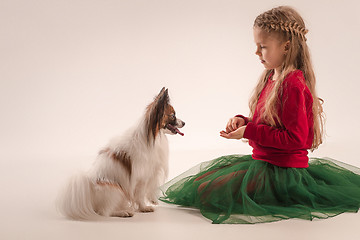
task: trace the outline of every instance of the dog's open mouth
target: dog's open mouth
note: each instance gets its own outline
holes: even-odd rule
[[[181,134],[179,135],[184,136],[184,133],[183,133],[176,127],[170,124],[167,124],[166,127],[168,129],[173,133],[176,134]]]

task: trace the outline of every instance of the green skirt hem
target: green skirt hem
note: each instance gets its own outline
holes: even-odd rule
[[[255,160],[249,155],[230,155],[220,157],[214,160],[202,163],[167,183],[162,188],[163,195],[160,200],[167,203],[199,209],[202,215],[209,219],[214,223],[221,223],[234,224],[238,223],[247,224],[270,222],[294,218],[309,220],[333,217],[345,212],[357,212],[360,206],[360,169],[332,159],[324,158],[312,158],[309,162],[309,168],[289,168],[279,167],[263,161]]]

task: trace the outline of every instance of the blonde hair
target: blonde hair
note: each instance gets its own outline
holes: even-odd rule
[[[308,31],[302,18],[292,7],[283,6],[272,9],[261,14],[255,19],[254,26],[270,34],[273,34],[283,42],[290,41],[289,48],[284,61],[281,67],[282,71],[271,92],[270,92],[262,110],[262,120],[271,126],[275,127],[279,125],[283,127],[278,114],[278,105],[281,104],[282,84],[286,76],[296,68],[302,71],[307,85],[313,97],[313,106],[312,108],[314,124],[314,136],[311,150],[315,149],[322,143],[324,115],[322,106],[323,100],[317,97],[315,86],[316,80],[311,61],[310,55],[305,36]],[[265,70],[260,78],[258,83],[249,102],[250,112],[250,119],[253,115],[261,92],[265,86],[267,81],[273,70]]]

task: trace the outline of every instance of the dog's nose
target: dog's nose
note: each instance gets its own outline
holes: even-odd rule
[[[185,122],[183,120],[182,122],[182,126],[185,126]]]

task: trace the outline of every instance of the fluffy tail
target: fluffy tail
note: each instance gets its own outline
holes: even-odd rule
[[[57,204],[58,210],[65,216],[72,219],[79,220],[95,220],[102,217],[96,213],[94,209],[95,193],[94,185],[86,174],[81,174],[71,178],[68,183],[63,190],[58,199]]]

